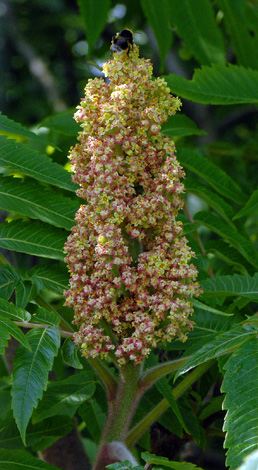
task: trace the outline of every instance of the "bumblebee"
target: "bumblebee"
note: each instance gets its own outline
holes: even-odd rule
[[[112,52],[119,54],[124,53],[126,50],[128,56],[133,47],[134,43],[134,37],[133,33],[130,29],[126,28],[121,31],[114,36],[112,38],[112,43],[110,48]]]

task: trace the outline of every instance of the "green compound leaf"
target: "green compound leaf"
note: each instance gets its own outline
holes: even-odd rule
[[[243,209],[235,215],[233,219],[238,219],[238,218],[251,216],[257,213],[258,209],[258,190],[255,190],[246,204]]]
[[[0,470],[57,470],[61,470],[55,466],[50,465],[38,459],[27,452],[20,450],[15,450],[11,449],[11,450],[0,449]]]
[[[26,337],[31,347],[31,352],[21,346],[17,350],[16,356],[14,362],[12,397],[12,408],[14,412],[14,416],[23,441],[25,445],[26,429],[34,408],[38,405],[38,401],[42,398],[43,390],[46,390],[49,371],[52,369],[54,358],[57,354],[60,341],[60,336],[58,331],[52,327],[47,328],[36,328],[27,333]]]
[[[189,355],[194,353],[200,350],[205,344],[213,342],[217,335],[230,330],[240,320],[236,316],[232,316],[224,317],[216,315],[208,310],[202,310],[195,306],[193,317],[194,325],[194,329],[189,334],[188,339],[186,344],[187,348],[185,355]]]
[[[216,336],[212,341],[206,344],[197,351],[177,372],[175,376],[175,379],[198,365],[225,354],[231,352],[245,342],[248,341],[256,336],[256,331],[239,326],[237,326],[226,332]]]
[[[239,270],[242,274],[246,274],[251,273],[254,269],[240,254],[237,250],[231,247],[225,242],[222,240],[208,240],[205,245],[205,252],[215,254],[219,258],[223,260],[228,264],[235,266],[235,268]]]
[[[181,114],[177,114],[173,116],[170,116],[167,122],[162,125],[162,134],[169,137],[173,139],[174,136],[179,136],[200,135],[204,135],[208,134],[205,131],[198,129],[194,121],[193,121],[185,115]]]
[[[78,357],[78,348],[70,338],[67,338],[64,343],[62,348],[62,352],[63,360],[70,366],[76,369],[82,369],[83,367]]]
[[[190,302],[192,302],[193,306],[198,308],[207,312],[213,313],[213,314],[227,317],[231,316],[234,314],[224,312],[217,309],[211,307],[205,304],[196,299],[194,299]]]
[[[71,410],[73,415],[77,408],[90,398],[91,398],[95,391],[95,383],[93,378],[89,373],[83,372],[79,373],[59,382],[53,382],[48,385],[48,388],[43,397],[37,409],[33,415],[33,424],[47,418],[58,415],[66,414]]]
[[[65,189],[74,193],[77,186],[71,182],[71,176],[68,171],[64,170],[62,166],[56,163],[52,162],[50,158],[40,154],[23,144],[17,143],[14,141],[0,136],[0,166],[1,166],[13,172],[18,172],[23,175],[28,176],[45,183]]]
[[[86,35],[89,48],[89,55],[95,43],[99,37],[104,28],[106,24],[108,12],[111,6],[110,0],[78,0],[79,10],[85,26]]]
[[[20,279],[19,280],[19,276],[16,271],[12,266],[8,265],[5,265],[0,267],[0,296],[4,299],[9,300],[14,290],[18,284]]]
[[[101,437],[104,426],[106,420],[106,416],[103,412],[97,400],[92,398],[79,407],[78,413],[85,423],[87,427],[88,431],[96,443],[98,443]]]
[[[62,295],[64,291],[68,289],[69,276],[68,271],[65,266],[61,263],[56,264],[42,264],[38,265],[26,272],[26,279],[30,279],[36,284],[39,291],[43,289],[47,289],[58,293]]]
[[[0,229],[0,246],[3,248],[32,255],[54,259],[63,261],[64,257],[63,248],[68,236],[68,232],[62,230],[40,222],[22,222],[19,220],[8,223],[2,223]]]
[[[170,385],[167,378],[165,377],[161,377],[155,384],[155,386],[162,396],[167,399],[171,408],[172,412],[174,413],[182,427],[188,434],[190,432],[187,428],[182,416],[176,400],[173,395],[171,386]],[[149,369],[158,365],[158,360],[156,356],[155,356],[152,352],[147,359],[146,357],[146,365]]]
[[[210,67],[206,66],[196,70],[191,81],[174,74],[167,75],[165,78],[172,93],[192,101],[205,104],[225,105],[236,104],[245,104],[249,103],[258,104],[258,71],[250,70],[240,66],[230,64],[227,66],[216,64]]]
[[[0,317],[4,317],[9,318],[12,320],[19,321],[23,321],[25,322],[30,321],[31,317],[30,313],[25,310],[21,308],[16,307],[13,303],[7,301],[1,298],[0,299]]]
[[[226,173],[217,166],[211,162],[206,158],[202,156],[193,150],[183,148],[177,149],[177,156],[180,163],[186,168],[190,170],[202,178],[219,193],[223,196],[231,200],[240,204],[245,204],[246,198],[241,189]]]
[[[169,0],[171,23],[176,26],[178,35],[182,38],[189,49],[200,64],[209,65],[214,63],[225,64],[225,48],[222,34],[217,24],[211,2],[208,0]]]
[[[227,464],[232,469],[237,468],[242,462],[243,458],[257,448],[258,434],[258,342],[256,337],[241,345],[234,353],[227,362],[225,366],[226,371],[221,390],[227,394],[222,408],[227,410],[224,428],[226,432],[225,446],[229,449],[227,452]]]
[[[197,196],[203,200],[219,214],[223,217],[228,224],[234,226],[231,221],[233,214],[233,210],[231,205],[226,202],[222,198],[205,186],[197,181],[190,177],[185,180],[185,186],[186,190]]]
[[[31,320],[33,323],[47,325],[47,326],[51,326],[58,327],[61,321],[61,319],[54,311],[50,311],[45,309],[42,307],[38,307],[36,313],[33,313],[32,316]]]
[[[170,0],[161,0],[157,1],[149,0],[141,0],[141,5],[145,15],[153,31],[157,41],[159,49],[161,66],[161,70],[163,70],[166,56],[172,44],[172,29],[169,20],[169,4]]]
[[[224,296],[240,296],[258,302],[258,272],[252,277],[246,275],[244,276],[236,274],[232,276],[219,276],[213,279],[209,279],[201,281],[201,285],[204,290],[202,296],[203,298]]]
[[[73,429],[74,425],[73,421],[69,418],[64,416],[59,416],[58,419],[54,418],[50,418],[42,422],[35,425],[29,424],[26,433],[26,442],[28,447],[38,444],[50,438],[54,442],[63,436],[67,434]],[[0,417],[0,448],[9,449],[25,449],[18,429],[14,419],[10,404],[5,404],[5,411],[4,415]]]
[[[44,139],[33,132],[27,129],[19,123],[15,122],[0,112],[0,135],[5,134],[13,136],[13,135],[17,136],[21,136],[26,138],[26,140],[29,139],[40,142],[46,145],[50,145],[54,146],[54,144]]]
[[[257,69],[257,53],[258,43],[256,34],[249,34],[252,30],[251,21],[248,21],[247,13],[249,9],[252,16],[254,16],[251,8],[245,0],[235,0],[231,2],[224,0],[215,0],[223,14],[224,25],[231,38],[231,44],[236,54],[238,63],[247,68]]]
[[[73,108],[72,110],[68,110],[51,116],[45,119],[40,123],[40,127],[46,127],[52,130],[57,131],[65,135],[76,137],[81,129],[79,125],[73,118],[75,111]]]
[[[203,470],[199,467],[198,467],[194,464],[186,462],[178,462],[170,461],[165,457],[161,457],[154,455],[151,454],[147,452],[143,452],[145,453],[141,453],[141,458],[149,465],[158,465],[157,469],[161,467],[169,468],[173,470]]]
[[[236,248],[241,254],[252,266],[257,267],[258,265],[258,253],[254,248],[252,242],[239,233],[236,228],[231,227],[226,223],[214,215],[207,212],[202,211],[195,214],[194,219],[195,222],[199,222],[216,233],[220,236],[226,241]]]
[[[13,212],[33,218],[38,219],[55,226],[63,228],[70,231],[74,223],[74,216],[79,207],[79,203],[70,199],[70,198],[57,195],[55,191],[50,189],[47,189],[38,184],[26,179],[24,182],[13,178],[5,178],[0,178],[0,208],[9,212]]]
[[[26,337],[17,325],[3,315],[0,315],[0,354],[3,354],[6,347],[11,336],[12,336],[20,342],[26,348],[31,349],[27,339]]]

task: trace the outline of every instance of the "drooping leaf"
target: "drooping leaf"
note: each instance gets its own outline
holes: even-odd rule
[[[193,299],[192,302],[193,306],[198,308],[207,312],[210,312],[216,315],[226,316],[227,317],[231,316],[234,314],[224,312],[224,311],[219,310],[209,306],[205,304],[204,304],[198,300],[197,299]]]
[[[49,128],[59,132],[65,135],[72,136],[76,137],[81,129],[79,125],[73,118],[75,111],[73,108],[72,110],[68,110],[48,117],[41,122],[40,125],[41,126]]]
[[[256,214],[258,209],[258,190],[257,190],[253,192],[250,198],[246,204],[234,217],[234,219],[237,219],[243,217],[247,217]]]
[[[47,390],[33,415],[33,423],[41,421],[52,416],[66,414],[69,409],[73,409],[75,413],[77,408],[94,394],[95,386],[94,378],[88,372],[80,372],[80,373],[73,375],[66,379],[58,382],[53,382],[49,384]]]
[[[27,179],[23,182],[13,178],[0,178],[0,209],[13,212],[33,218],[38,219],[58,227],[64,228],[69,231],[74,224],[74,216],[79,207],[78,201],[74,201],[67,197],[57,195],[54,190],[47,189]]]
[[[179,161],[183,166],[199,176],[204,179],[206,183],[210,184],[213,188],[223,196],[241,204],[245,202],[246,198],[242,192],[241,188],[221,169],[210,161],[193,150],[188,149],[184,148],[179,148],[177,152],[177,156]]]
[[[212,214],[207,212],[202,211],[195,214],[194,220],[199,222],[213,231],[222,237],[226,241],[236,248],[247,261],[252,265],[256,267],[258,266],[258,254],[250,240],[241,235],[237,229],[233,228],[217,217]]]
[[[85,423],[88,430],[94,441],[98,443],[101,437],[104,426],[106,420],[106,416],[103,412],[97,400],[92,398],[81,405],[78,411],[79,414]]]
[[[60,165],[51,161],[51,159],[33,150],[27,146],[6,138],[7,137],[0,136],[0,166],[1,166],[13,172],[18,172],[23,175],[28,176],[45,183],[65,189],[74,193],[77,186],[71,182],[71,175]]]
[[[221,410],[224,397],[223,395],[218,395],[220,396],[213,397],[210,402],[206,405],[204,407],[201,412],[199,416],[200,419],[203,420],[207,418],[213,414],[218,412]]]
[[[26,278],[30,279],[35,282],[39,290],[44,289],[48,289],[63,295],[63,291],[67,289],[68,287],[69,276],[66,268],[63,264],[59,263],[60,264],[40,264],[29,270],[26,274]]]
[[[226,0],[216,0],[216,2],[223,13],[223,18],[225,27],[231,38],[231,43],[237,58],[238,64],[248,68],[257,69],[257,52],[258,42],[255,34],[250,34],[250,30],[251,28],[247,18],[247,9],[249,8],[248,3],[244,0],[235,0],[230,2]]]
[[[55,466],[50,465],[38,459],[27,452],[23,450],[13,450],[0,449],[0,470],[41,470],[39,469],[46,470],[61,470]]]
[[[89,47],[89,55],[92,49],[92,48],[99,37],[105,26],[107,19],[107,15],[110,8],[111,4],[110,0],[87,0],[86,2],[83,0],[78,0],[80,14],[84,22],[87,40]]]
[[[163,401],[163,397],[156,387],[152,387],[152,388],[146,391],[142,397],[140,402],[136,410],[135,414],[133,418],[132,427],[136,425],[144,419],[146,424],[146,417],[150,412],[153,408],[154,402],[156,407],[158,405]],[[172,433],[182,438],[183,436],[183,428],[174,412],[172,410],[167,402],[166,411],[158,415],[157,421],[164,427]],[[153,416],[148,419],[149,427],[153,422]],[[133,443],[130,441],[126,443],[130,446]]]
[[[200,69],[196,69],[194,74],[192,80],[188,80],[177,75],[172,74],[164,76],[172,93],[189,100],[204,104],[226,105],[235,104],[246,104],[248,103],[257,104],[258,100],[258,72],[253,70],[248,70],[240,66],[230,64],[226,66],[215,64],[210,67],[204,66]]]
[[[34,299],[37,295],[38,292],[36,290],[34,285],[29,281],[24,280],[20,281],[16,287],[15,292],[15,300],[16,306],[21,308],[25,308],[29,301]]]
[[[15,339],[17,339],[22,345],[23,343],[24,347],[30,349],[30,345],[26,337],[19,327],[12,321],[3,315],[0,315],[0,354],[3,354],[6,346],[7,346],[8,341],[12,335]]]
[[[165,377],[160,378],[155,384],[155,386],[164,398],[166,398],[170,405],[171,409],[175,415],[185,431],[189,433],[189,432],[185,424],[177,403],[172,393],[172,389],[168,382],[168,379]],[[149,368],[155,367],[158,364],[158,360],[156,356],[152,353],[146,359],[146,366]]]
[[[9,223],[2,223],[0,229],[0,246],[6,249],[37,256],[55,259],[63,261],[64,257],[63,248],[68,235],[68,232],[41,222],[22,222],[19,220]]]
[[[150,0],[141,0],[141,5],[145,15],[153,31],[158,44],[160,57],[161,66],[161,70],[163,70],[166,56],[171,46],[172,42],[172,31],[169,20],[169,0],[160,0],[157,2]]]
[[[12,396],[12,408],[14,412],[14,416],[23,441],[25,443],[26,430],[28,423],[33,411],[47,386],[48,374],[52,367],[54,358],[57,354],[60,341],[60,337],[58,331],[52,327],[47,328],[36,328],[27,333],[26,337],[31,347],[31,352],[21,346],[18,347],[14,362]]]
[[[258,345],[257,338],[253,338],[241,345],[233,354],[227,362],[225,366],[226,371],[222,386],[222,391],[226,393],[226,397],[222,407],[227,410],[224,428],[227,433],[226,436],[225,445],[228,449],[227,454],[227,464],[232,469],[237,468],[242,462],[243,458],[257,448],[258,432]]]
[[[236,274],[232,276],[229,275],[225,276],[219,276],[213,279],[209,279],[201,281],[201,285],[204,291],[202,295],[205,298],[211,297],[228,296],[240,296],[249,299],[253,301],[258,301],[258,272],[253,277],[246,275],[244,276]]]
[[[33,132],[27,129],[19,123],[16,122],[4,115],[0,112],[0,135],[3,134],[19,136],[21,136],[27,139],[29,139],[40,142],[46,145],[54,145],[54,144],[45,139]]]
[[[232,206],[225,202],[222,198],[202,184],[190,177],[188,177],[185,182],[185,186],[186,190],[194,194],[199,197],[203,200],[218,213],[223,217],[228,224],[234,226],[231,220],[233,215],[233,211]]]
[[[44,439],[52,439],[54,442],[71,431],[74,426],[73,421],[67,417],[59,415],[58,420],[55,418],[50,418],[34,425],[30,423],[27,428],[26,439],[27,446],[32,446]],[[20,434],[14,419],[10,404],[8,404],[7,414],[0,418],[0,448],[9,449],[23,449],[24,447]]]
[[[60,323],[61,319],[54,311],[50,311],[45,309],[46,308],[38,307],[36,313],[33,313],[32,316],[31,320],[33,323],[44,324],[42,325],[53,326],[58,327]]]
[[[236,316],[238,315],[225,317],[215,315],[207,310],[201,310],[197,307],[195,307],[194,312],[192,319],[194,323],[194,327],[192,331],[189,332],[188,339],[184,346],[187,347],[183,357],[187,357],[199,350],[206,344],[212,342],[218,335],[230,330],[233,327],[243,319]],[[178,345],[177,349],[182,349],[182,344],[178,340]],[[173,344],[171,342],[171,347]]]
[[[225,241],[221,240],[208,240],[205,245],[205,252],[215,254],[217,257],[225,261],[226,263],[234,266],[243,273],[247,274],[247,272],[252,273],[254,269],[237,250],[229,246]]]
[[[161,457],[148,453],[150,452],[143,452],[145,453],[141,453],[141,458],[149,465],[157,465],[159,469],[161,467],[170,468],[173,470],[203,470],[199,467],[198,467],[194,464],[187,462],[176,462],[168,460],[169,459],[165,457]]]
[[[0,267],[0,296],[4,299],[9,300],[13,292],[19,281],[19,276],[14,268],[10,265],[4,265]]]
[[[169,137],[173,139],[174,136],[181,136],[200,135],[204,135],[208,134],[205,131],[198,129],[194,121],[193,121],[185,115],[181,114],[177,114],[173,116],[170,116],[167,122],[162,125],[162,134]]]
[[[12,303],[0,298],[0,317],[3,316],[11,319],[17,321],[23,321],[25,322],[30,321],[31,317],[30,313],[23,309],[16,306]]]
[[[183,39],[185,43],[199,63],[205,65],[209,65],[214,63],[225,64],[225,48],[222,34],[217,24],[211,2],[208,0],[169,0],[171,23],[176,26],[178,35]]]
[[[78,348],[73,341],[69,338],[67,338],[64,342],[63,346],[62,347],[62,352],[63,360],[70,366],[76,369],[82,369],[83,367],[78,357]]]
[[[256,332],[253,330],[241,326],[237,326],[224,333],[217,335],[213,341],[208,343],[198,350],[177,372],[175,376],[175,380],[179,376],[185,373],[198,365],[202,363],[220,356],[232,351],[237,348],[242,344],[247,341],[248,341],[256,336]]]

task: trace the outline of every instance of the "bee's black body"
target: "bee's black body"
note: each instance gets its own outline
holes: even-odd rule
[[[111,51],[118,54],[127,51],[127,55],[129,56],[130,51],[132,48],[134,43],[134,39],[133,32],[130,30],[126,28],[118,33],[117,35],[113,36],[112,40]]]

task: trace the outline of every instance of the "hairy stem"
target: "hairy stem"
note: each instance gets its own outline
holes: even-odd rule
[[[127,431],[140,397],[138,384],[140,375],[141,366],[135,366],[131,364],[127,364],[120,369],[120,380],[117,391],[116,396],[112,402],[109,402],[109,408],[107,420],[99,448],[99,450],[94,467],[94,470],[103,470],[108,463],[111,463],[112,455],[116,455],[116,447],[123,445]]]

